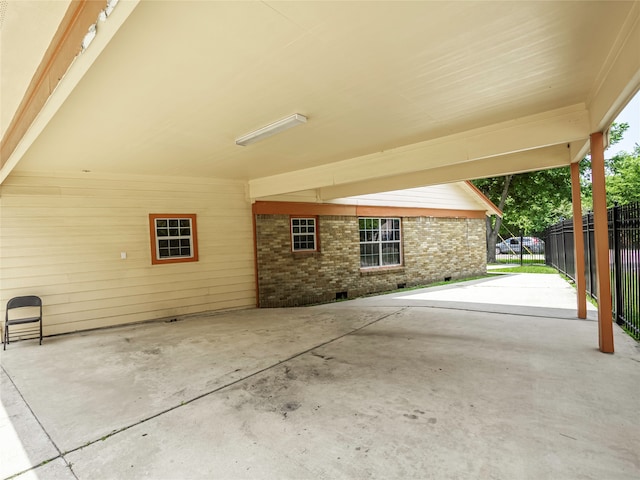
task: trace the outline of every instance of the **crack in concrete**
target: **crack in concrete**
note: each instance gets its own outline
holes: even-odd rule
[[[597,322],[597,318],[595,319],[591,318],[581,319],[576,316],[572,317],[559,315],[554,315],[553,312],[545,314],[539,313],[526,313],[514,311],[501,311],[475,306],[471,306],[465,307],[461,306],[437,305],[417,305],[405,306],[405,308],[417,308],[434,309],[451,310],[478,313],[483,313],[521,317],[546,318],[556,320],[586,322]],[[517,305],[513,307],[540,309],[545,309],[545,307],[533,307],[517,306]],[[392,305],[381,304],[383,305],[375,305],[382,307],[392,307]],[[480,304],[483,305],[492,305],[490,304]]]
[[[7,372],[3,369],[14,386],[25,404],[45,433],[53,445],[60,454],[35,466],[6,478],[5,480],[9,480],[30,471],[38,468],[59,458],[62,458],[74,477],[79,480],[65,456],[94,444],[105,440],[118,434],[175,410],[210,395],[214,394],[281,365],[292,360],[308,353],[323,358],[328,359],[321,355],[312,353],[314,349],[320,348],[359,331],[383,320],[391,316],[401,313],[410,307],[405,306],[381,316],[355,329],[314,346],[252,373],[187,400],[126,426],[115,430],[99,438],[89,441],[82,445],[64,452],[60,450],[43,426],[31,408],[28,404]]]
[[[59,458],[62,458],[74,477],[79,480],[72,468],[72,466],[64,457],[64,455],[58,446],[51,437],[33,410],[24,397],[7,370],[2,365],[2,370],[15,389],[20,398],[44,433],[51,444],[58,452],[57,456],[44,460],[37,465],[20,472],[16,473],[5,478],[5,480],[9,480],[30,471],[45,465]]]

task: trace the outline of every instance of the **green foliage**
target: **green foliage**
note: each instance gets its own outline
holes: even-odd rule
[[[620,205],[635,202],[640,202],[640,145],[636,144],[634,151],[632,153],[622,152],[611,158],[608,163],[608,171],[606,177],[607,200],[610,207],[616,203]]]
[[[502,236],[516,235],[521,233],[525,235],[536,234],[560,219],[571,215],[571,188],[570,171],[568,167],[518,174],[512,176],[507,197],[502,208],[504,214],[503,221]],[[500,201],[506,177],[495,177],[472,182],[493,202],[499,206]]]
[[[564,218],[572,217],[570,168],[565,167],[553,169],[477,180],[472,181],[485,195],[503,211],[504,215],[499,233],[504,237],[515,235],[535,235]],[[621,152],[605,162],[608,201],[612,206],[614,202],[624,204],[640,200],[640,145],[636,145],[633,153]],[[580,163],[582,200],[583,210],[590,210],[592,204],[591,181],[591,160],[588,156]],[[610,146],[619,143],[630,126],[626,123],[613,123],[610,132]]]
[[[488,262],[493,265],[512,265],[516,262],[518,263],[522,262],[522,265],[529,265],[538,266],[544,264],[544,254],[536,255],[523,255],[522,260],[517,253],[516,255],[512,256],[510,255],[499,257],[494,261]]]
[[[494,269],[490,270],[490,272],[521,273],[551,274],[557,274],[558,272],[555,268],[547,266],[541,265],[530,265],[528,266],[519,266],[506,268]]]
[[[583,212],[592,210],[592,186],[591,182],[592,178],[591,161],[590,154],[580,162],[581,186],[581,192]],[[615,145],[621,141],[629,127],[629,123],[613,123],[610,129],[609,138],[609,146]],[[615,158],[622,154],[618,154],[611,159],[605,160],[605,174],[607,177],[607,195],[609,198],[609,190],[610,178],[612,174],[612,167],[616,162]],[[613,199],[609,202],[613,205]]]
[[[609,134],[609,145],[612,146],[618,144],[623,139],[624,135],[629,128],[629,124],[625,122],[621,123],[613,123],[610,129]]]
[[[488,197],[494,204],[500,208],[500,197],[503,190],[505,181],[505,177],[492,177],[488,178],[473,180],[472,182],[476,187],[482,191],[484,195]]]

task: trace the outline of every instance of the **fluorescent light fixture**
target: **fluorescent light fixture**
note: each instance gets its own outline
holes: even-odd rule
[[[236,139],[235,144],[242,146],[246,146],[281,132],[293,127],[307,122],[307,117],[297,113],[277,121]]]

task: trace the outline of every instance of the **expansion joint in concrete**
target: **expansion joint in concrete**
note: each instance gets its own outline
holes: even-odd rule
[[[28,403],[5,368],[0,366],[13,386],[18,395],[44,433],[51,444],[59,454],[57,455],[41,462],[41,463],[23,471],[17,473],[6,478],[5,480],[9,480],[17,477],[31,470],[35,469],[61,457],[76,480],[78,478],[73,471],[70,464],[68,463],[57,444],[54,441],[46,430],[38,417]]]
[[[63,452],[55,444],[21,394],[22,399],[38,422],[49,439],[59,453],[59,455],[44,461],[30,469],[18,473],[4,480],[8,480],[18,476],[30,470],[33,470],[50,462],[59,458],[63,459],[75,478],[78,478],[73,471],[72,466],[66,459],[65,455],[81,450],[91,445],[105,440],[118,434],[170,412],[208,396],[216,393],[277,367],[294,359],[330,344],[340,339],[358,332],[391,316],[399,314],[406,310],[409,307],[403,307],[378,317],[362,326],[318,344],[312,347],[297,353],[243,377],[196,396],[190,399],[156,413],[124,427],[115,430],[99,438],[87,442],[82,445]],[[13,381],[9,375],[5,370],[9,378]]]

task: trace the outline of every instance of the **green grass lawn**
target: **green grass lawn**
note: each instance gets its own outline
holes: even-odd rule
[[[555,268],[544,265],[523,265],[525,266],[506,267],[508,268],[492,269],[488,272],[495,272],[518,273],[529,273],[552,274],[557,274],[558,272]]]
[[[508,264],[521,263],[520,257],[516,255],[512,256],[503,256],[503,258],[497,258],[495,264]],[[531,264],[544,265],[545,263],[544,257],[535,256],[531,257],[525,256],[522,259],[522,264]]]
[[[615,287],[620,288],[622,292],[622,304],[620,307],[620,315],[627,323],[622,325],[623,329],[636,340],[640,342],[640,300],[637,295],[640,290],[638,283],[639,281],[637,274],[634,272],[623,271],[621,275],[621,285],[615,286],[615,277],[612,272],[611,286],[613,290],[614,302],[615,309]]]

